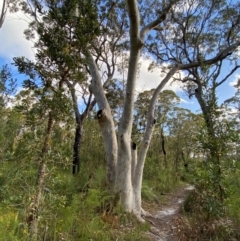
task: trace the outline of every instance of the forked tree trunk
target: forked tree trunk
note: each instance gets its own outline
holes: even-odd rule
[[[38,222],[39,224],[38,217],[38,213],[41,200],[42,196],[42,194],[46,172],[46,161],[45,156],[49,149],[50,145],[51,135],[53,127],[54,121],[52,114],[52,112],[49,113],[48,121],[45,138],[43,145],[42,151],[40,157],[40,161],[36,186],[36,192],[33,198],[33,200],[30,206],[28,215],[26,219],[26,221],[29,226],[30,237],[30,241],[36,241],[38,238]]]
[[[139,17],[138,4],[136,0],[127,0],[128,11],[130,20],[130,53],[128,70],[128,74],[125,93],[125,100],[122,117],[121,117],[118,129],[118,140],[117,142],[113,118],[110,108],[104,93],[98,69],[95,62],[90,53],[86,50],[85,54],[87,58],[90,71],[92,78],[92,82],[89,89],[94,95],[99,108],[97,116],[102,131],[107,157],[107,176],[110,184],[115,187],[114,191],[118,194],[122,206],[126,211],[134,213],[141,221],[141,189],[144,163],[151,138],[154,124],[155,124],[154,113],[154,107],[159,93],[168,81],[176,71],[178,67],[173,67],[155,91],[149,107],[147,129],[145,133],[143,141],[140,147],[140,154],[137,159],[137,149],[136,145],[133,145],[131,140],[133,120],[134,97],[138,65],[141,48],[142,48],[145,36],[150,30],[162,22],[165,18],[167,13],[175,2],[171,2],[168,6],[163,9],[162,14],[154,21],[150,23],[140,30],[140,21]]]
[[[81,114],[80,114],[78,106],[78,102],[75,89],[73,84],[70,81],[66,80],[67,85],[71,93],[72,101],[73,101],[73,105],[75,116],[76,127],[75,128],[75,135],[73,147],[73,153],[72,170],[72,174],[74,174],[79,173],[80,169],[80,158],[81,144],[82,138],[83,122],[84,120],[87,116],[89,112],[90,111],[91,111],[95,104],[96,103],[95,100],[91,101],[92,99],[92,95],[89,96],[89,99],[85,109],[83,113]]]
[[[118,194],[122,206],[126,211],[134,213],[141,221],[141,194],[142,180],[144,164],[151,139],[155,122],[154,115],[154,108],[160,92],[177,70],[182,70],[201,65],[207,65],[215,63],[229,54],[230,51],[238,46],[237,43],[231,46],[219,53],[213,58],[205,61],[197,62],[193,62],[189,64],[177,64],[172,66],[165,78],[161,82],[154,92],[148,108],[147,125],[142,142],[139,148],[139,154],[136,147],[132,142],[131,137],[132,133],[134,101],[134,97],[136,82],[136,76],[141,48],[142,48],[146,34],[155,27],[165,20],[167,14],[171,8],[178,0],[174,0],[169,2],[156,19],[145,26],[140,30],[140,23],[138,5],[137,0],[126,0],[128,11],[130,26],[130,53],[128,69],[128,74],[125,93],[125,101],[122,116],[119,123],[118,130],[118,142],[116,137],[115,128],[111,111],[103,89],[102,82],[97,66],[90,52],[86,49],[84,53],[87,59],[92,79],[89,89],[94,95],[99,108],[97,116],[102,132],[106,152],[107,166],[107,177],[111,187],[115,187],[114,191]]]

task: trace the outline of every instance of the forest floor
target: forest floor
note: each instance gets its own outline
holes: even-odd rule
[[[182,207],[184,201],[190,193],[190,192],[194,190],[194,186],[186,185],[177,189],[173,192],[166,194],[163,203],[158,202],[158,205],[150,205],[145,202],[144,209],[150,214],[145,219],[150,222],[151,226],[150,230],[146,235],[153,241],[179,241],[179,234],[178,236],[180,230],[178,230],[177,220],[181,217],[181,213]]]

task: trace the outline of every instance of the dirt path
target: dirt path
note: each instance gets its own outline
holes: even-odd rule
[[[153,210],[146,210],[152,215],[150,216],[146,216],[146,220],[150,221],[151,225],[151,229],[150,230],[147,234],[150,238],[153,241],[175,241],[179,240],[177,237],[177,228],[175,222],[178,216],[183,203],[186,198],[189,194],[194,188],[193,186],[188,185],[183,187],[172,193],[166,195],[166,202],[167,204],[162,206],[160,210],[157,211]]]

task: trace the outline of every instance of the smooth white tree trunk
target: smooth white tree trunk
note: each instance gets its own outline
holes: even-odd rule
[[[147,125],[143,140],[139,148],[139,153],[137,153],[137,147],[135,148],[131,139],[133,120],[134,98],[137,74],[140,53],[147,33],[155,27],[165,20],[167,14],[173,5],[180,0],[171,1],[162,11],[156,19],[145,26],[140,31],[140,20],[137,0],[126,0],[130,24],[130,51],[127,80],[126,84],[125,101],[122,116],[119,123],[118,130],[118,139],[117,139],[114,126],[113,117],[102,86],[101,78],[94,60],[89,52],[84,53],[87,58],[92,78],[92,82],[90,86],[90,90],[94,95],[99,108],[98,116],[98,120],[101,127],[107,156],[107,174],[109,182],[115,187],[114,191],[118,193],[122,207],[127,211],[134,213],[141,221],[141,192],[144,164],[151,139],[155,123],[154,112],[157,96],[170,79],[177,71],[201,65],[207,65],[215,63],[221,59],[225,58],[231,51],[239,46],[239,41],[216,55],[214,58],[204,61],[184,65],[182,64],[177,64],[171,67],[168,73],[156,89],[150,102],[148,110]]]

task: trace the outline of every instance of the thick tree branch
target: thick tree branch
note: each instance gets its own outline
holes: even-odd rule
[[[240,45],[240,40],[226,48],[218,53],[215,57],[207,60],[203,60],[199,62],[200,61],[190,63],[188,64],[179,64],[179,70],[186,70],[191,68],[196,67],[203,65],[211,65],[217,63],[217,62],[222,60],[226,58],[231,55],[233,51],[237,49]]]
[[[158,96],[161,91],[165,86],[167,83],[176,72],[179,68],[177,64],[176,66],[172,67],[170,71],[168,73],[155,90],[149,105],[147,117],[147,126],[144,135],[143,140],[141,144],[139,155],[139,159],[137,164],[136,171],[139,173],[135,173],[135,175],[139,175],[143,170],[144,165],[143,164],[145,160],[149,146],[153,131],[155,122],[154,115],[154,110],[156,102],[158,98]]]
[[[120,120],[119,127],[119,132],[121,137],[127,133],[128,134],[128,138],[130,138],[131,134],[132,125],[132,121],[134,102],[134,94],[136,83],[138,63],[140,55],[140,50],[142,46],[141,41],[140,43],[139,32],[140,25],[139,12],[137,2],[136,0],[129,0],[127,1],[128,7],[128,12],[130,20],[130,54],[128,68],[128,72],[126,88],[126,92],[125,99],[122,116]],[[127,143],[124,144],[127,145]]]
[[[116,174],[117,156],[118,150],[117,145],[117,141],[113,119],[112,113],[103,88],[100,75],[96,64],[93,58],[88,50],[86,49],[85,55],[88,63],[90,72],[92,77],[92,82],[89,87],[90,90],[94,95],[99,108],[97,116],[99,124],[101,128],[106,152],[106,160],[107,178],[111,189],[113,189],[115,182]]]
[[[144,40],[144,39],[147,33],[151,30],[155,28],[155,29],[159,28],[158,25],[165,20],[168,13],[174,4],[178,2],[180,0],[172,0],[174,1],[170,1],[168,5],[165,7],[163,9],[161,13],[157,19],[156,17],[156,19],[145,26],[143,27],[140,33],[140,37],[143,44]]]
[[[138,44],[139,49],[142,45],[140,38],[140,19],[138,5],[137,0],[127,0],[128,12],[128,13],[130,20],[130,38],[131,46]]]
[[[240,68],[239,64],[238,66],[237,64],[229,73],[230,74],[228,74],[220,81],[215,85],[215,88],[219,86],[227,80],[238,68]]]

